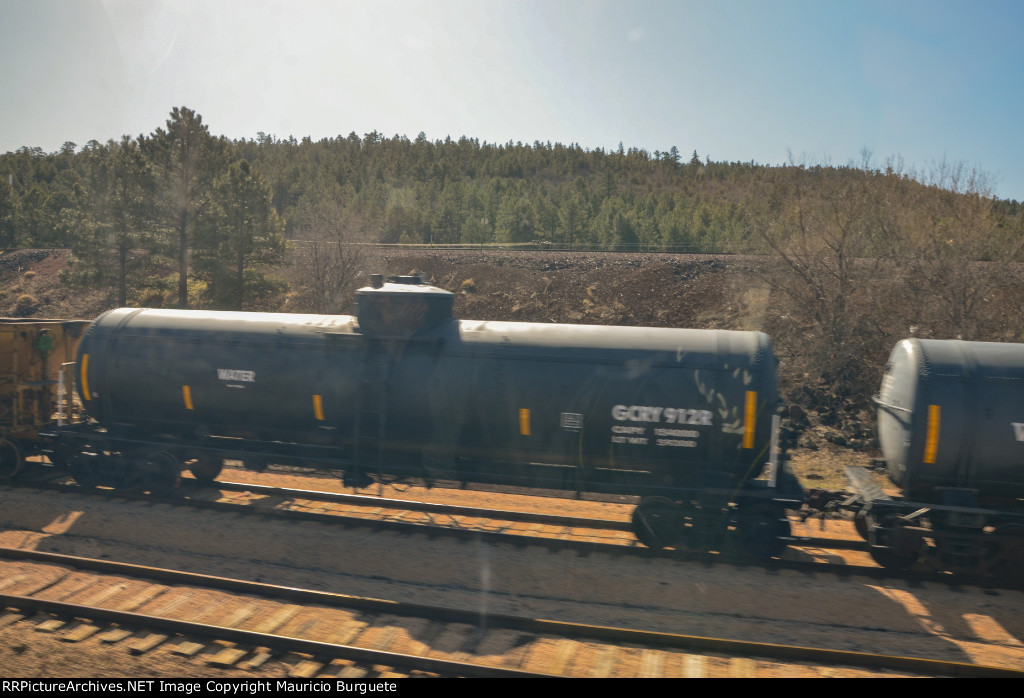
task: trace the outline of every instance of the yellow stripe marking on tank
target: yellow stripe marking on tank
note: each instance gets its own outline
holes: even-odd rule
[[[91,400],[91,395],[89,389],[87,374],[89,358],[89,354],[83,354],[82,358],[80,372],[81,370],[81,381],[82,391],[84,399],[88,401]]]
[[[742,445],[744,449],[754,449],[757,408],[757,391],[746,391],[744,421],[744,433]]]
[[[183,385],[182,388],[183,399],[186,409],[190,410],[194,410],[193,402],[192,401],[191,390],[189,385]]]
[[[521,435],[528,436],[531,434],[530,423],[530,410],[527,408],[521,408],[519,411],[519,417],[520,431]]]
[[[940,433],[941,419],[941,407],[938,405],[929,405],[924,457],[923,462],[927,464],[935,464]]]
[[[324,421],[324,416],[322,402],[322,397],[318,394],[313,394],[312,399],[313,407],[315,416],[318,421]]]

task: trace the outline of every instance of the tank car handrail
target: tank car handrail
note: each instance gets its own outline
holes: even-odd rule
[[[908,414],[912,414],[914,410],[882,402],[879,393],[871,397],[871,402],[881,409],[882,409],[888,412],[903,425],[909,427],[910,423],[909,419],[905,418],[897,413],[902,412]]]
[[[871,397],[871,402],[880,407],[887,410],[912,413],[912,409],[897,406],[882,402],[879,394],[877,394]]]
[[[911,424],[911,418],[898,413],[902,412],[908,415],[913,415],[913,410],[883,402],[881,400],[880,394],[876,394],[871,397],[871,402],[881,409],[887,412],[905,428],[910,428]]]

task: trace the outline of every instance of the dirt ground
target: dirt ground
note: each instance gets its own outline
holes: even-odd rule
[[[624,254],[532,251],[418,250],[383,253],[376,264],[384,274],[422,273],[431,283],[456,293],[455,316],[466,319],[692,328],[755,329],[764,310],[757,296],[748,294],[749,286],[761,284],[743,258],[649,254]]]
[[[697,256],[547,252],[529,251],[415,250],[382,252],[367,261],[364,273],[421,274],[432,284],[456,292],[455,316],[467,319],[699,328],[758,329],[768,300],[767,290],[742,258]],[[0,313],[10,316],[90,319],[116,305],[115,289],[86,290],[70,287],[60,280],[60,271],[71,269],[68,250],[16,250],[0,254]],[[282,272],[294,286],[302,283],[303,269],[295,268]],[[310,308],[284,300],[284,311],[309,312]]]
[[[296,524],[271,517],[233,525],[224,514],[80,495],[0,488],[0,508],[5,516],[0,545],[91,557],[372,597],[600,625],[905,656],[916,656],[1006,667],[1020,667],[1024,622],[1019,591],[853,577],[710,562],[703,563],[550,550],[542,546],[464,540],[350,527]],[[253,670],[218,670],[173,656],[165,646],[137,658],[123,646],[106,646],[96,638],[72,645],[32,628],[39,623],[11,625],[0,636],[0,673],[6,676],[240,676],[266,678],[288,674],[289,666],[274,662]],[[42,585],[52,599],[80,593],[90,598],[99,588],[126,587],[110,603],[146,597],[138,612],[162,615],[179,587],[162,587],[160,597],[141,594],[141,583],[113,575],[94,583],[61,567],[52,572],[55,582],[38,581],[39,563],[3,561],[0,578],[9,580],[7,593],[22,593],[26,587]],[[256,599],[195,588],[187,612],[219,625]],[[406,491],[410,498],[531,510],[524,498],[492,493],[434,490],[427,493]],[[427,622],[394,618],[382,622],[413,644],[389,648],[400,653],[444,647],[446,641],[426,632]],[[225,478],[321,490],[339,486],[326,479],[229,470]],[[291,624],[274,631],[287,635],[302,627],[337,628],[334,612],[311,606],[288,616]],[[628,513],[624,505],[567,500],[566,513],[603,516]],[[833,559],[836,552],[797,546],[786,552],[790,559]],[[281,601],[248,617],[255,622],[289,603]],[[491,652],[497,664],[508,649]],[[545,510],[551,500],[534,502]]]

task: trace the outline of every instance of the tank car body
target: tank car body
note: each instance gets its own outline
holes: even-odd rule
[[[860,526],[883,562],[895,566],[909,565],[923,553],[941,558],[944,566],[1005,568],[1022,551],[1018,541],[1024,541],[1024,429],[1024,344],[940,340],[904,339],[892,350],[875,404],[878,408],[878,436],[890,480],[903,490],[900,498],[891,498],[856,474],[856,487],[865,506],[860,513]]]
[[[453,294],[405,277],[359,290],[355,317],[197,311],[118,309],[95,320],[78,349],[77,390],[94,424],[70,426],[62,435],[80,444],[75,476],[86,483],[109,482],[143,472],[172,487],[185,461],[198,477],[215,477],[225,457],[258,468],[267,462],[316,464],[344,470],[346,483],[361,487],[373,480],[448,481],[645,497],[633,522],[641,539],[652,545],[669,545],[697,524],[692,511],[747,511],[751,533],[774,551],[776,535],[788,534],[776,520],[786,502],[799,502],[803,493],[785,467],[758,481],[769,456],[773,414],[777,406],[776,360],[767,335],[751,332],[471,321],[452,318]]]
[[[903,491],[905,497],[924,497],[938,501],[952,491],[967,492],[974,501],[1007,502],[1024,496],[1024,344],[908,339],[899,343],[891,353],[877,402],[879,437],[889,476]]]

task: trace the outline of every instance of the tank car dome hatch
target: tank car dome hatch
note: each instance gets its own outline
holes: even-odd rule
[[[356,311],[359,329],[364,333],[386,337],[407,337],[453,319],[454,293],[425,284],[418,276],[392,276],[384,283],[382,275],[374,273],[371,277],[371,286],[359,289],[356,293]]]

